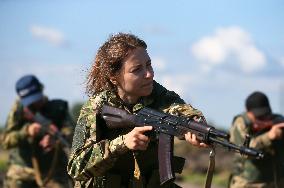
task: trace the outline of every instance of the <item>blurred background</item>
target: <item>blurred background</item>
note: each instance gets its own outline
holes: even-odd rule
[[[154,1],[147,0],[134,2],[129,0],[119,1],[100,1],[90,0],[80,1],[64,0],[58,1],[52,0],[46,1],[24,0],[0,0],[0,86],[0,127],[4,127],[7,115],[16,96],[15,87],[16,80],[26,74],[35,74],[45,86],[45,94],[51,98],[62,98],[68,100],[75,120],[82,103],[89,97],[85,94],[85,81],[86,75],[98,48],[110,35],[119,32],[130,32],[145,40],[148,45],[148,52],[152,60],[155,72],[155,79],[169,89],[176,91],[188,103],[201,110],[211,124],[221,129],[228,130],[233,117],[244,110],[244,100],[252,91],[261,90],[269,96],[273,111],[283,114],[284,110],[284,2],[280,0],[263,1],[251,0],[227,1],[223,0],[209,1],[191,1],[187,0],[167,1],[158,0]],[[203,183],[208,157],[208,151],[193,149],[178,142],[177,152],[183,154],[189,159],[188,168],[184,171],[182,179],[198,186]],[[224,187],[229,170],[231,155],[221,150],[218,155],[221,160],[217,161],[217,175],[214,179],[214,185]],[[5,171],[5,153],[1,149],[0,162],[1,170]]]

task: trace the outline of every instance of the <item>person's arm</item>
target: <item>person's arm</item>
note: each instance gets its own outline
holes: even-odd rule
[[[16,147],[23,141],[29,138],[28,131],[29,123],[23,123],[23,113],[19,106],[19,102],[16,102],[13,106],[11,111],[9,113],[6,123],[5,129],[4,131],[2,144],[3,148],[7,149],[11,148]]]
[[[246,135],[250,134],[249,133],[249,127],[246,126],[245,123],[244,119],[241,117],[239,117],[235,119],[235,120],[230,131],[230,141],[238,145],[243,145]],[[271,147],[272,142],[271,141],[268,136],[268,132],[255,136],[251,136],[249,147],[264,151],[269,152]]]
[[[124,142],[124,136],[120,135],[120,136],[112,140],[107,140],[107,139],[96,142],[96,130],[97,124],[96,117],[96,113],[93,106],[91,101],[88,101],[83,107],[80,114],[75,130],[72,146],[72,151],[69,160],[67,168],[69,175],[73,178],[77,180],[86,180],[92,177],[96,176],[100,176],[104,174],[109,169],[113,166],[116,160],[119,155],[123,154],[129,150],[126,146]]]
[[[252,138],[249,146],[256,149],[267,150],[271,147],[272,143],[272,142],[269,138],[267,133],[264,133],[260,135]]]
[[[206,122],[205,118],[201,112],[201,111],[198,110],[194,108],[189,104],[178,104],[174,103],[168,108],[164,110],[164,112],[169,113],[173,115],[180,116],[185,116],[193,119],[198,122]],[[203,147],[207,147],[209,146],[204,143],[200,142],[197,138],[195,134],[193,134],[190,132],[187,133],[183,136],[185,137],[181,137],[178,139],[184,139],[188,142],[195,146]]]
[[[156,82],[154,82],[154,90],[152,94],[152,95],[155,99],[154,105],[164,112],[172,115],[181,116],[185,116],[194,119],[195,121],[202,122],[206,122],[205,118],[204,117],[200,111],[194,108],[189,104],[186,104],[184,100],[177,94],[173,91],[169,91],[164,87]],[[184,139],[190,143],[195,146],[207,147],[207,145],[198,141],[195,134],[189,132],[182,137],[180,137],[180,139]]]
[[[283,138],[283,133],[284,123],[280,123],[273,125],[270,129],[270,130],[252,139],[250,146],[258,149],[262,149],[267,152],[273,155],[275,153],[273,144],[275,140],[279,140]]]
[[[198,110],[193,107],[189,104],[186,104],[184,100],[176,93],[167,89],[158,83],[154,81],[154,90],[152,94],[151,94],[155,101],[153,106],[166,113],[168,113],[172,115],[181,116],[186,116],[190,118],[192,118],[198,121],[202,121],[206,122],[206,121],[202,113]]]
[[[194,119],[194,120],[202,122],[206,122],[206,121],[201,111],[198,110],[193,107],[189,104],[180,104],[174,103],[168,108],[164,110],[163,111],[170,114],[180,116],[185,116]]]

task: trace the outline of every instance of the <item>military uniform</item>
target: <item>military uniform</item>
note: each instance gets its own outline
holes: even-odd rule
[[[267,131],[255,132],[252,129],[252,123],[248,117],[246,113],[237,116],[234,120],[230,132],[230,141],[236,144],[242,145],[244,141],[247,134],[251,135],[251,140],[249,144],[250,147],[263,151],[265,156],[264,158],[259,160],[248,158],[238,155],[235,158],[234,167],[229,185],[230,188],[271,188],[284,187],[284,139],[271,141],[268,137]]]
[[[39,146],[39,142],[44,134],[39,135],[34,138],[28,137],[28,127],[33,121],[25,119],[22,105],[19,99],[17,100],[9,114],[4,133],[2,144],[4,149],[9,149],[9,165],[3,186],[8,188],[12,187],[15,188],[19,187],[23,188],[38,187],[35,179],[38,178],[39,181],[47,181],[45,187],[68,187],[68,176],[66,169],[68,159],[59,142],[56,144],[53,150],[46,152]],[[50,100],[45,103],[40,112],[43,116],[50,119],[54,123],[67,140],[71,141],[74,127],[74,123],[68,112],[67,102],[60,100]]]
[[[124,143],[124,135],[132,129],[118,129],[108,130],[103,119],[98,114],[103,104],[107,104],[116,107],[124,109],[130,112],[135,112],[147,106],[154,109],[159,110],[176,115],[185,115],[191,117],[203,117],[200,111],[187,104],[175,93],[166,89],[154,81],[154,87],[150,96],[144,97],[136,104],[132,106],[126,105],[115,93],[108,91],[101,92],[90,98],[82,108],[81,113],[76,126],[72,147],[72,153],[69,159],[68,167],[68,172],[76,181],[76,187],[110,187],[115,188],[132,187],[133,173],[135,169],[135,159],[138,164],[142,178],[144,183],[144,187],[160,187],[160,183],[158,169],[157,141],[154,139],[151,140],[146,151],[132,151],[127,148]],[[174,182],[166,187],[177,187]]]

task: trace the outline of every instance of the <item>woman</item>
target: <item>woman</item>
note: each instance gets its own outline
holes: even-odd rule
[[[69,160],[68,168],[68,172],[76,181],[76,186],[83,187],[160,187],[159,182],[157,151],[157,140],[148,138],[144,133],[152,130],[152,126],[137,127],[133,129],[107,129],[104,121],[99,114],[102,105],[106,104],[127,110],[132,113],[137,111],[146,106],[158,110],[177,115],[183,115],[194,118],[203,118],[201,112],[195,109],[190,105],[186,104],[176,93],[168,90],[153,80],[154,72],[151,64],[151,60],[146,50],[147,46],[145,42],[132,34],[119,33],[110,37],[100,48],[98,51],[93,65],[88,76],[87,91],[91,97],[82,108],[73,139],[72,153]],[[205,144],[197,142],[195,134],[187,133],[184,138],[192,144],[198,146],[205,146]],[[173,183],[166,187],[174,187],[177,186]]]

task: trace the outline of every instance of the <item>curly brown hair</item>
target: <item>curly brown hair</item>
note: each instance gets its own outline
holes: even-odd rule
[[[147,49],[147,44],[136,36],[132,34],[126,33],[118,33],[110,36],[108,40],[99,48],[92,66],[87,77],[87,81],[86,92],[91,96],[98,92],[104,91],[105,90],[109,90],[116,91],[116,87],[110,82],[110,77],[114,76],[118,73],[122,66],[123,61],[131,51],[139,47]]]

